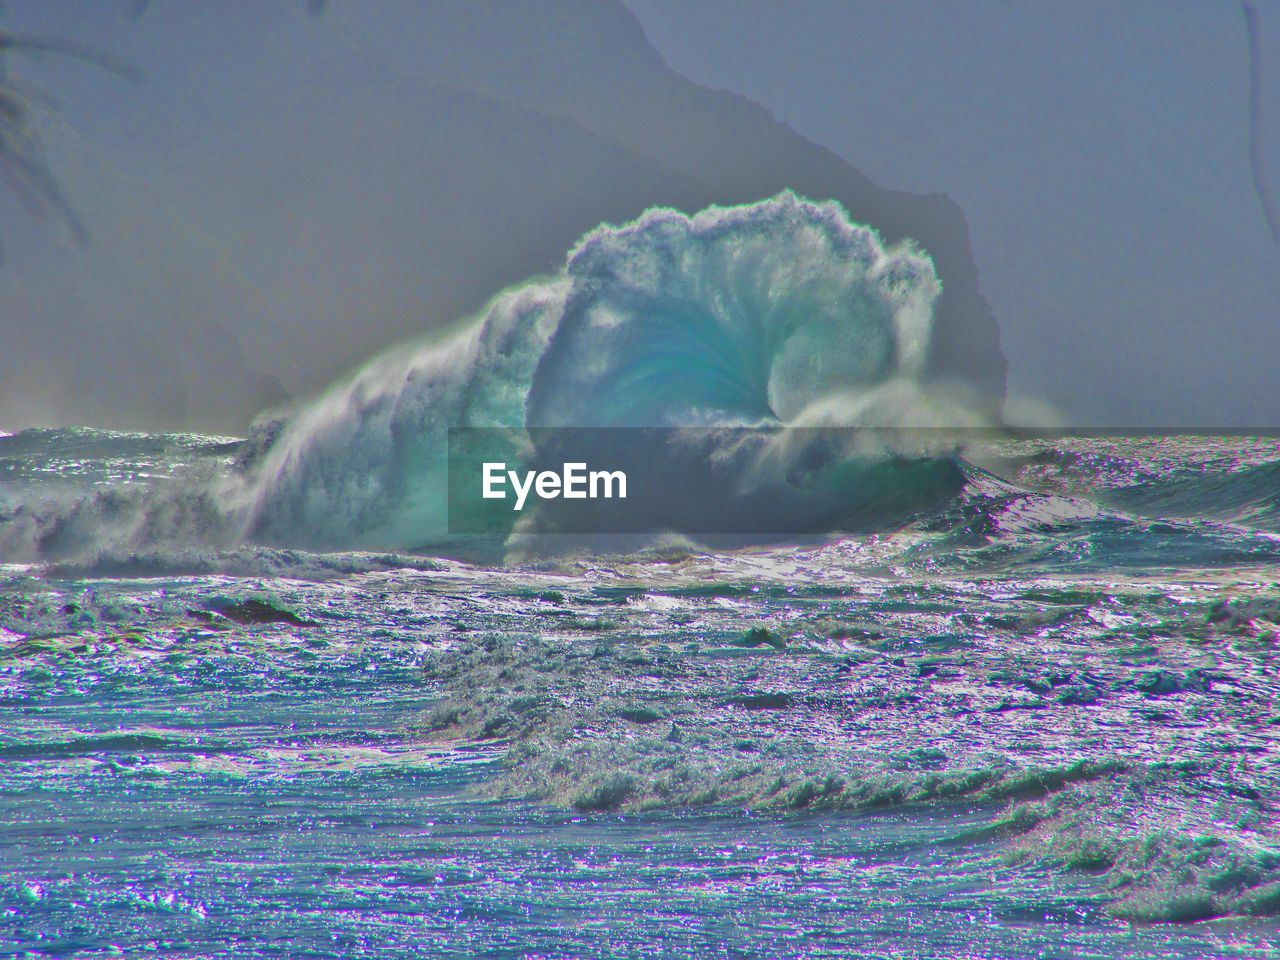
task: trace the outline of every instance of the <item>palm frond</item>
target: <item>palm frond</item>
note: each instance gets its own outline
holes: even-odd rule
[[[81,60],[135,82],[141,80],[141,75],[137,69],[128,63],[87,45],[60,39],[18,34],[0,30],[0,57],[9,52],[20,52],[35,56],[54,54]]]
[[[53,38],[19,34],[0,29],[0,172],[12,193],[29,208],[37,212],[50,211],[65,225],[76,243],[88,243],[88,233],[82,220],[50,169],[36,125],[32,103],[4,69],[6,55],[17,53],[38,57],[53,55],[79,60],[131,80],[141,79],[138,72],[126,63],[85,45]]]

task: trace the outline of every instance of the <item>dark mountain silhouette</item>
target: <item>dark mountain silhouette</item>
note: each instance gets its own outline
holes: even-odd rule
[[[110,50],[142,69],[144,84],[110,89],[99,77],[56,75],[65,124],[79,133],[75,151],[53,151],[56,171],[92,234],[92,245],[26,261],[21,279],[0,271],[0,338],[13,346],[0,357],[0,428],[38,422],[244,430],[252,409],[323,388],[334,375],[392,343],[474,311],[502,287],[557,268],[575,239],[600,222],[622,222],[657,204],[685,209],[762,199],[786,188],[816,199],[834,198],[891,240],[910,236],[934,256],[945,285],[930,368],[938,377],[966,379],[998,399],[1005,371],[996,324],[980,294],[963,215],[946,198],[883,191],[833,153],[811,144],[743,98],[703,88],[668,70],[626,8],[611,0],[336,3],[316,19],[294,4],[255,4],[226,9],[155,2],[141,19],[51,0],[36,27]],[[5,216],[9,244],[49,245],[54,228]],[[58,402],[34,403],[28,372],[37,371]],[[93,362],[105,352],[113,359],[108,373]],[[115,402],[126,383],[129,403]]]
[[[804,139],[752,101],[729,92],[704,89],[669,69],[646,39],[639,23],[620,2],[561,0],[554,4],[531,4],[513,0],[468,0],[466,17],[455,15],[461,5],[438,4],[428,30],[415,25],[413,12],[401,5],[398,20],[385,20],[379,39],[402,53],[399,61],[417,73],[536,109],[565,116],[663,164],[668,169],[697,179],[704,187],[699,204],[750,202],[789,188],[815,199],[837,198],[858,221],[875,226],[889,240],[912,238],[931,253],[944,280],[931,365],[938,376],[955,376],[982,386],[989,393],[1002,396],[1006,372],[996,320],[982,296],[963,212],[943,194],[920,195],[882,189],[834,153]]]

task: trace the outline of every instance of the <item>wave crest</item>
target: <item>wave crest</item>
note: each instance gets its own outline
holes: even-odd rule
[[[879,426],[907,421],[924,392],[919,386],[929,341],[933,306],[942,288],[928,256],[909,244],[886,247],[872,228],[852,223],[838,203],[812,203],[787,192],[758,204],[705,210],[693,216],[658,208],[621,227],[601,226],[582,239],[557,277],[538,279],[498,295],[484,311],[447,334],[384,354],[290,418],[251,469],[247,489],[247,533],[267,541],[381,549],[413,548],[446,540],[446,431],[453,426],[643,426],[800,424],[819,416],[827,426],[859,426],[873,409]],[[893,405],[867,403],[875,396],[893,396]]]

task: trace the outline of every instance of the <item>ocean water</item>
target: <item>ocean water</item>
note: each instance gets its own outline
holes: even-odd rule
[[[312,552],[246,543],[97,549],[71,518],[97,497],[96,519],[233,469],[244,445],[221,439],[58,430],[0,437],[1,529],[14,553],[39,521],[46,556],[0,567],[0,951],[28,956],[637,957],[1280,957],[1280,777],[1275,686],[1280,604],[1280,460],[1274,438],[1189,436],[1008,438],[967,453],[968,480],[959,495],[894,530],[804,544],[478,563],[412,553]]]
[[[990,401],[927,376],[933,306],[942,286],[925,251],[889,245],[838,207],[785,194],[758,204],[686,215],[665,209],[586,235],[557,274],[504,291],[472,319],[374,358],[318,397],[259,419],[248,439],[36,429],[0,438],[0,952],[41,956],[624,957],[1280,957],[1280,716],[1276,703],[1280,610],[1280,455],[1274,435],[1032,435],[1003,429]],[[592,428],[633,457],[633,485],[678,499],[677,522],[578,532],[543,501],[474,537],[451,528],[449,441],[457,428],[501,429],[513,457],[550,428]],[[699,537],[712,516],[731,537]]]

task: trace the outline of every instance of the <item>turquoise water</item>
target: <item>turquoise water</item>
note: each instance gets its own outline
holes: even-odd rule
[[[408,554],[323,553],[142,535],[156,492],[206,482],[237,455],[234,442],[77,431],[0,437],[0,696],[0,953],[37,956],[350,957],[1280,957],[1280,838],[1275,693],[1280,613],[1274,441],[1234,438],[1012,440],[972,458],[964,493],[899,530],[815,544],[482,565]]]
[[[1188,927],[1133,927],[1102,914],[1091,878],[1001,866],[989,841],[965,839],[993,816],[983,807],[909,808],[878,813],[785,816],[737,811],[584,815],[535,805],[477,800],[468,791],[491,773],[492,753],[457,750],[425,755],[405,734],[404,721],[424,705],[420,679],[409,665],[356,661],[298,675],[221,664],[208,670],[167,668],[92,678],[52,678],[37,696],[6,699],[0,779],[0,948],[34,955],[564,957],[955,957],[1280,956],[1274,926],[1235,920]]]

